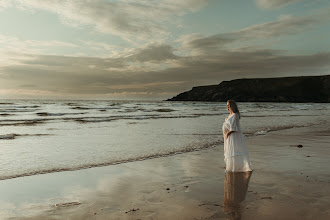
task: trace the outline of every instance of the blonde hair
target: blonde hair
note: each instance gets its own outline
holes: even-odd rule
[[[238,114],[239,116],[239,118],[241,118],[240,111],[239,113],[238,107],[235,101],[233,100],[228,100],[227,103],[228,101],[229,105],[230,108],[233,112]]]

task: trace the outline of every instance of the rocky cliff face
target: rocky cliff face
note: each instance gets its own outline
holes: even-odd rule
[[[230,99],[241,102],[330,102],[330,75],[326,75],[324,76],[308,76],[294,77],[272,78],[262,78],[240,79],[229,81],[222,81],[219,85],[201,86],[192,88],[192,90],[182,93],[166,101],[220,101],[218,102],[226,101]]]

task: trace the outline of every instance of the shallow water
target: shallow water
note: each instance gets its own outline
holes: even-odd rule
[[[222,124],[228,113],[226,109],[226,103],[190,102],[133,101],[61,101],[29,100],[5,100],[0,103],[0,179],[6,179],[43,173],[82,169],[90,167],[102,166],[171,155],[213,147],[222,144]],[[330,104],[298,103],[238,103],[242,115],[241,124],[243,131],[248,138],[276,130],[324,123],[330,119]]]

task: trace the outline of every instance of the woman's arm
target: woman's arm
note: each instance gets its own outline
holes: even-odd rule
[[[236,132],[234,131],[229,131],[226,135],[226,140],[228,138],[231,133]]]
[[[229,131],[226,135],[226,139],[228,138],[230,134],[238,130],[237,124],[237,120],[240,120],[238,119],[237,118],[237,114],[235,114],[228,120],[229,122]]]

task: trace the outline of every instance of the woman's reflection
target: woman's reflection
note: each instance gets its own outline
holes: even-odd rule
[[[225,214],[227,214],[228,218],[231,219],[241,219],[240,204],[241,202],[245,200],[246,195],[248,188],[249,181],[252,174],[252,172],[226,172],[225,180],[224,185],[224,201],[223,210]]]

